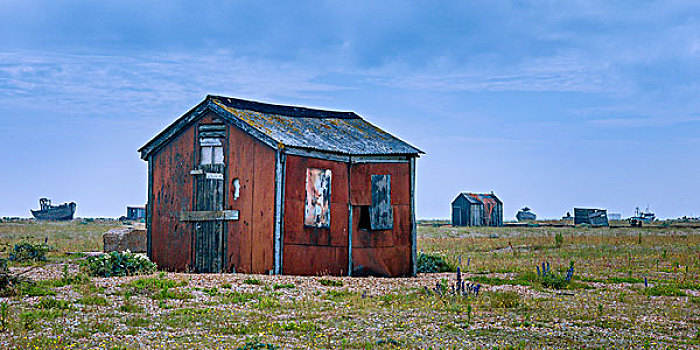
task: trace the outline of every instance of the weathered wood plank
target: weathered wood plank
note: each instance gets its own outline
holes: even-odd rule
[[[180,217],[180,221],[190,221],[194,222],[199,221],[234,221],[239,219],[239,210],[215,210],[213,211],[182,211]]]

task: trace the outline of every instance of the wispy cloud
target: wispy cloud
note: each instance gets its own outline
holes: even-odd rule
[[[202,56],[187,55],[139,56],[108,56],[22,52],[0,53],[0,103],[13,105],[40,106],[48,108],[69,108],[95,114],[106,113],[128,109],[151,110],[176,101],[186,101],[193,96],[202,97],[207,93],[233,94],[237,96],[252,96],[271,99],[281,96],[300,98],[314,93],[342,89],[343,86],[314,82],[317,72],[290,63],[281,64],[223,54]]]

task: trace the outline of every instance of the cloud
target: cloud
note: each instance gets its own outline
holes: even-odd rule
[[[279,96],[302,98],[311,94],[338,90],[344,87],[325,83],[312,82],[317,75],[314,71],[289,63],[283,64],[224,54],[201,56],[195,55],[127,56],[109,55],[111,56],[27,52],[0,53],[0,103],[15,106],[22,105],[33,108],[68,108],[96,114],[122,112],[126,109],[144,111],[150,111],[178,101],[202,98],[208,93],[274,99]]]

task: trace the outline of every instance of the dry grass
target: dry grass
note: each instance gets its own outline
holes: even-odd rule
[[[456,274],[425,274],[415,278],[333,278],[341,283],[329,285],[324,278],[290,276],[157,274],[141,277],[77,279],[68,285],[54,281],[61,278],[61,269],[54,265],[32,271],[34,279],[46,280],[38,285],[56,293],[51,296],[19,296],[0,299],[0,347],[53,349],[74,348],[140,349],[153,348],[236,348],[248,343],[273,344],[282,348],[384,349],[397,348],[480,348],[495,349],[544,348],[700,348],[700,232],[691,230],[530,228],[464,229],[420,227],[419,250],[443,253],[456,264],[460,260],[465,279],[485,286],[478,297],[438,296],[424,292],[424,286],[433,286],[443,278],[453,282]],[[554,269],[567,266],[572,259],[577,269],[573,287],[562,291],[542,287],[521,276],[534,273],[535,264],[548,260]],[[59,227],[61,234],[87,241],[78,245],[92,251],[99,249],[99,236],[109,226],[68,224]],[[58,227],[49,224],[20,229],[0,224],[0,241],[8,245],[29,235],[45,237]],[[54,255],[52,263],[68,264],[70,273],[78,271],[75,260]],[[50,237],[60,251],[73,250],[69,242]],[[563,233],[563,245],[556,247],[554,233]],[[645,276],[650,286],[643,286]]]

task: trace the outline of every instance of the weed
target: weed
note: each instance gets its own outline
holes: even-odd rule
[[[236,350],[273,350],[278,348],[278,347],[272,344],[267,343],[255,342],[246,342],[244,346],[242,347],[237,348]]]
[[[97,256],[92,256],[83,261],[82,265],[90,275],[103,277],[124,276],[153,273],[156,269],[156,264],[152,262],[144,254],[135,254],[127,251],[125,252],[114,252]]]
[[[566,275],[562,276],[552,271],[548,262],[544,262],[541,264],[542,268],[541,271],[539,266],[536,266],[539,281],[544,287],[548,288],[561,289],[565,289],[570,283],[574,273],[574,262],[571,260],[569,268]]]
[[[107,306],[108,302],[104,297],[100,296],[87,296],[77,300],[80,303],[84,305],[97,306]]]
[[[456,272],[456,266],[449,263],[445,260],[443,256],[436,254],[429,254],[421,252],[418,259],[417,265],[417,273],[428,273],[451,272]]]
[[[686,293],[680,290],[677,286],[669,284],[658,284],[648,288],[644,288],[640,290],[640,294],[651,296],[686,296]]]
[[[213,297],[219,294],[218,288],[217,287],[213,287],[211,288],[204,288],[202,291],[208,295],[212,297]]]
[[[501,292],[493,292],[489,293],[490,304],[494,308],[514,308],[520,306],[520,296],[517,292],[511,291],[505,291]]]
[[[245,284],[252,285],[262,285],[263,283],[261,280],[253,278],[247,278],[243,280],[244,285]]]
[[[220,285],[220,288],[225,289],[230,289],[232,287],[231,284],[227,283],[225,284]]]
[[[256,295],[252,293],[232,292],[233,293],[220,294],[220,296],[219,297],[223,299],[223,301],[230,303],[244,303],[248,301],[252,300],[256,298]]]
[[[557,232],[555,235],[555,245],[557,248],[561,248],[563,244],[564,240],[563,234],[561,232]]]
[[[9,317],[9,306],[6,302],[2,302],[1,304],[0,302],[0,330],[3,331],[7,329]]]
[[[31,296],[52,296],[56,294],[54,291],[50,290],[39,285],[33,284],[23,284],[20,288],[20,294]]]
[[[182,287],[188,285],[188,282],[184,280],[176,281],[177,280],[166,279],[159,277],[150,277],[146,278],[141,278],[134,280],[127,284],[122,285],[122,287],[132,287],[137,290],[155,291],[160,289]]]
[[[29,242],[22,242],[14,245],[13,251],[9,255],[9,260],[14,261],[22,262],[23,261],[46,261],[47,259],[45,255],[49,250],[48,245],[41,243],[34,244]]]
[[[290,283],[286,283],[288,284],[274,284],[273,287],[274,290],[283,289],[291,289],[295,288],[295,285]]]
[[[644,279],[639,278],[627,277],[610,277],[605,281],[608,283],[628,283],[632,284],[639,283],[644,283]]]
[[[342,280],[326,279],[319,279],[318,281],[321,285],[325,286],[336,287],[341,287],[344,285],[343,284]]]
[[[166,287],[161,289],[150,297],[154,300],[162,301],[172,299],[180,300],[191,299],[192,295],[186,292],[174,290],[172,290]]]
[[[36,308],[41,309],[59,309],[64,310],[71,309],[72,306],[70,301],[53,299],[54,298],[42,298],[35,306]]]
[[[258,302],[253,305],[255,308],[262,309],[275,309],[279,307],[280,306],[280,302],[278,300],[270,298],[260,298]]]

